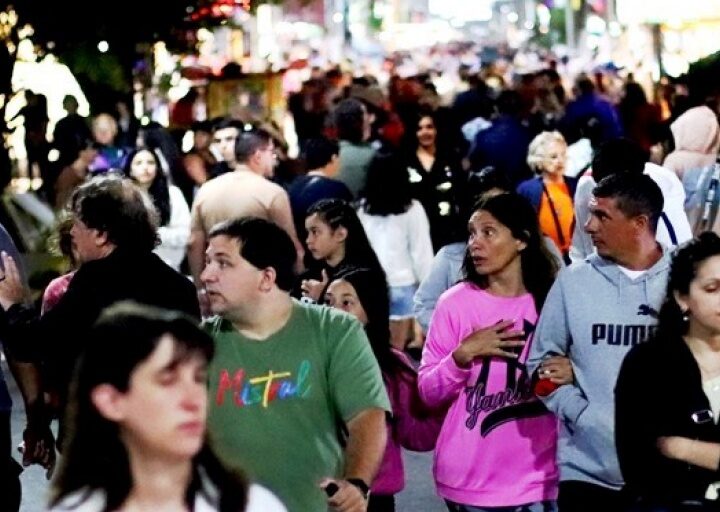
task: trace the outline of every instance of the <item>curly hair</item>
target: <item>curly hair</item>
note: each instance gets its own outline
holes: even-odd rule
[[[129,180],[115,175],[94,177],[80,186],[73,193],[70,204],[72,212],[88,227],[105,233],[109,241],[119,249],[135,252],[151,252],[158,243],[157,229],[158,225],[157,213],[143,192]]]

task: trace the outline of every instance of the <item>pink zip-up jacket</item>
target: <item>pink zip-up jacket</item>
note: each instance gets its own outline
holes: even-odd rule
[[[391,405],[393,416],[387,423],[387,445],[380,467],[371,487],[373,493],[379,495],[393,495],[401,491],[405,484],[404,470],[401,451],[401,447],[414,451],[429,451],[435,448],[436,440],[444,419],[445,409],[434,409],[427,406],[421,401],[418,393],[416,371],[405,354],[392,348],[394,355],[400,360],[400,365],[392,375],[388,374],[383,375]]]
[[[494,296],[472,284],[464,282],[454,286],[441,296],[431,320],[419,372],[419,388],[421,397],[430,406],[449,403],[450,407],[438,438],[434,460],[434,473],[438,495],[455,503],[484,507],[515,506],[557,498],[558,470],[556,464],[557,420],[533,394],[530,377],[525,366],[538,316],[532,296],[528,294],[517,297],[502,297]],[[498,357],[477,359],[467,368],[458,367],[451,354],[467,336],[480,329],[494,325],[503,320],[515,320],[514,329],[525,331],[526,341],[517,361]]]

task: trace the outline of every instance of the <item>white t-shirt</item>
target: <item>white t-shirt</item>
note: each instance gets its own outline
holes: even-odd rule
[[[647,269],[641,270],[634,270],[618,265],[618,268],[626,275],[632,280],[635,280],[640,277],[647,272]]]

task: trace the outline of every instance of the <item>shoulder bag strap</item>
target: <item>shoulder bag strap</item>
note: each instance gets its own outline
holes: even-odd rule
[[[552,215],[560,243],[564,246],[566,242],[565,239],[560,222],[559,217],[557,212],[553,201],[550,194],[541,178],[542,189],[548,200],[548,202]]]

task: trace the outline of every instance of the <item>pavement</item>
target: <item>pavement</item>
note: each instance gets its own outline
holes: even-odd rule
[[[432,475],[432,453],[418,453],[405,451],[403,455],[405,464],[406,480],[406,488],[396,496],[396,512],[443,512],[447,510],[440,498],[436,496]],[[20,512],[39,512],[46,510],[45,506],[49,484],[45,477],[45,472],[40,466],[31,466],[22,473],[21,478],[23,489],[23,497]],[[3,372],[7,379],[14,405],[12,416],[12,422],[13,446],[17,446],[20,441],[25,419],[21,396],[3,361]]]

